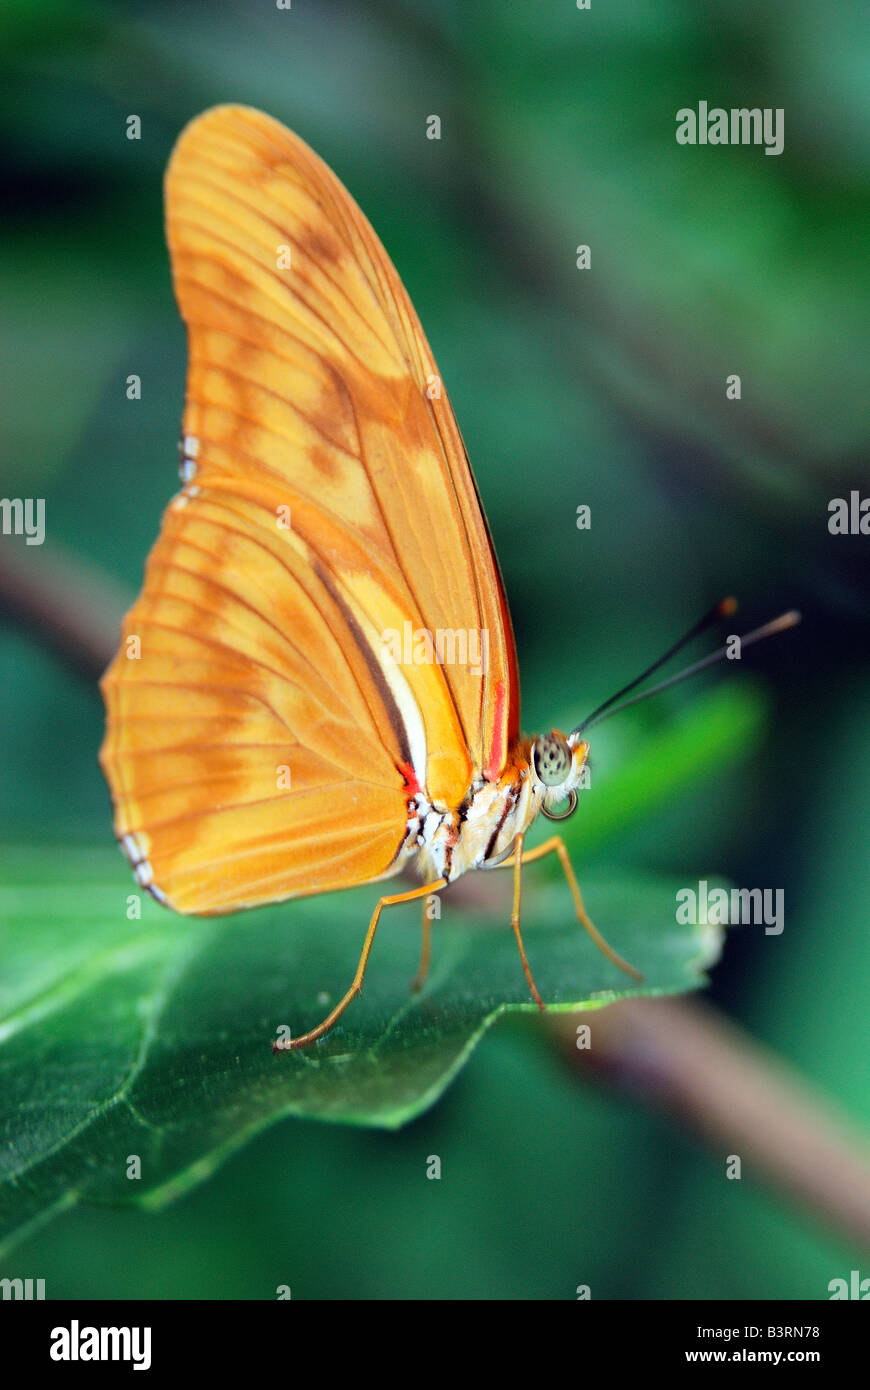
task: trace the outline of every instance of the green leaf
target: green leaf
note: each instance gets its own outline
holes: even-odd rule
[[[393,908],[382,918],[362,993],[327,1037],[308,1050],[275,1055],[270,1044],[281,1024],[297,1034],[317,1023],[351,980],[378,889],[374,887],[210,921],[183,919],[145,900],[140,920],[127,920],[127,904],[138,895],[121,862],[101,851],[40,851],[10,855],[0,899],[0,1240],[11,1241],[77,1201],[160,1205],[207,1177],[227,1155],[279,1117],[291,1114],[364,1125],[399,1127],[431,1105],[458,1072],[487,1028],[506,1010],[537,1011],[530,1000],[509,925],[510,874],[492,874],[480,897],[488,906],[470,908],[454,890],[443,897],[442,919],[434,924],[432,970],[421,995],[409,991],[419,948],[419,903]],[[530,865],[524,880],[524,937],[533,972],[544,999],[559,1011],[598,1007],[624,995],[672,993],[696,987],[720,950],[717,929],[675,925],[675,883],[639,878],[584,882],[585,901],[607,937],[646,977],[640,989],[605,959],[574,920],[567,885],[545,885]],[[126,1176],[131,1155],[141,1158],[141,1179]]]
[[[681,792],[756,752],[769,714],[769,699],[757,685],[731,683],[711,688],[682,709],[679,719],[656,727],[654,735],[633,730],[634,747],[623,743],[618,761],[600,780],[594,773],[591,788],[582,793],[579,811],[565,826],[564,840],[574,852],[585,856],[675,800]]]

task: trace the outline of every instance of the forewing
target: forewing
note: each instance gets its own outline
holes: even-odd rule
[[[110,718],[102,759],[115,796],[117,829],[143,883],[182,911],[218,911],[379,878],[395,869],[417,784],[440,806],[459,805],[475,775],[498,776],[519,715],[514,650],[502,587],[463,447],[445,394],[431,391],[437,373],[418,321],[393,267],[362,214],[322,161],[284,127],[247,108],[217,108],[195,121],[180,138],[167,173],[167,227],[177,299],[188,329],[189,365],[184,424],[184,489],[170,506],[147,568],[144,592],[125,622],[123,646],[103,682]],[[454,661],[420,660],[419,632],[452,634]]]

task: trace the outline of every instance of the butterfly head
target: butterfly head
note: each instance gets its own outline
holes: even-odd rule
[[[575,810],[577,803],[577,790],[590,752],[587,741],[571,736],[567,738],[556,729],[549,734],[538,737],[531,746],[531,770],[542,798],[541,809],[546,817],[553,820],[567,819]]]

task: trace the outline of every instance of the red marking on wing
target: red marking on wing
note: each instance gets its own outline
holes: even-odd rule
[[[413,767],[410,762],[402,762],[397,764],[398,769],[404,778],[408,792],[409,800],[411,800],[422,791],[418,781]]]
[[[504,710],[506,695],[505,681],[499,681],[496,686],[494,725],[494,737],[490,752],[489,761],[484,771],[485,778],[489,781],[497,781],[500,776],[505,763],[506,755],[504,728]]]

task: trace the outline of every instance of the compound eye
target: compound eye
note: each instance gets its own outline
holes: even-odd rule
[[[556,733],[537,739],[532,750],[534,769],[541,782],[548,787],[555,787],[564,783],[570,774],[572,762],[571,751],[566,741]]]

